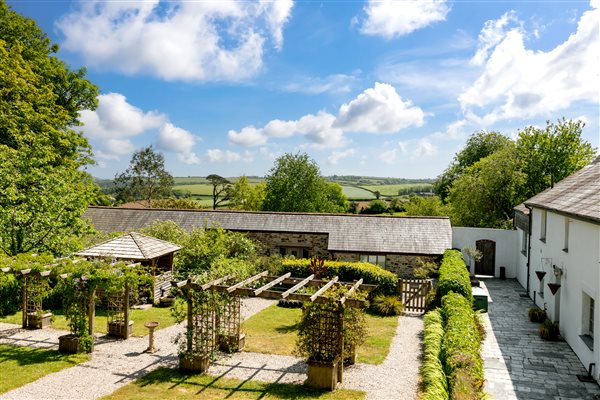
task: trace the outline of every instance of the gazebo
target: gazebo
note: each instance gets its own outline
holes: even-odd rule
[[[151,268],[151,273],[154,281],[153,288],[154,302],[158,303],[160,299],[167,296],[173,276],[173,258],[174,252],[180,250],[181,246],[175,244],[170,242],[151,237],[135,232],[131,232],[126,234],[99,244],[76,253],[77,256],[89,258],[111,258],[115,261],[124,261],[135,262]]]

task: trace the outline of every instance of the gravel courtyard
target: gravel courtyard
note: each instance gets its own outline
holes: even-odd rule
[[[91,360],[46,376],[36,381],[1,395],[0,399],[95,399],[106,395],[159,367],[177,365],[177,349],[170,339],[185,328],[180,324],[160,330],[155,333],[156,346],[161,350],[153,354],[143,353],[149,343],[147,337],[125,340],[115,340],[99,337]],[[416,399],[421,350],[422,318],[413,316],[401,316],[388,357],[381,365],[358,364],[345,369],[343,388],[366,391],[369,400],[406,399]],[[209,370],[209,375],[282,383],[302,383],[306,378],[307,366],[303,360],[293,357],[242,352],[229,355],[223,355],[212,364]],[[0,323],[0,343],[54,349],[58,348],[58,337],[66,332],[52,329],[38,330],[23,330],[14,325]],[[271,305],[272,301],[255,298],[250,298],[243,301],[242,318],[245,319]]]

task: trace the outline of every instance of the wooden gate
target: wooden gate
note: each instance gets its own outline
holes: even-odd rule
[[[405,307],[405,311],[423,313],[426,311],[426,298],[432,288],[432,281],[429,279],[399,279],[399,289],[401,297]]]

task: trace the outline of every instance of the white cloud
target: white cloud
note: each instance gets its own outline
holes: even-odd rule
[[[599,103],[600,80],[597,67],[600,63],[600,17],[599,0],[591,2],[592,9],[584,12],[578,23],[577,30],[562,43],[548,51],[536,51],[525,48],[525,34],[520,27],[507,28],[507,13],[498,21],[487,22],[480,36],[480,46],[472,61],[483,65],[483,71],[477,80],[458,97],[464,114],[467,119],[481,126],[487,126],[501,120],[518,119],[549,116],[558,111],[566,109],[576,102]]]
[[[405,128],[413,126],[419,127],[423,125],[425,114],[419,107],[414,106],[409,100],[405,101],[400,97],[393,86],[383,83],[375,83],[374,87],[366,90],[350,102],[341,106],[336,124],[346,131],[376,133],[390,133],[397,132]]]
[[[356,150],[354,149],[346,149],[348,150],[340,151],[334,151],[328,156],[327,161],[329,165],[335,165],[341,160],[356,154]]]
[[[200,160],[193,150],[194,145],[199,141],[199,138],[186,130],[178,127],[170,123],[165,123],[159,130],[157,139],[159,147],[177,154],[179,160],[186,164],[199,164]]]
[[[357,78],[355,75],[335,74],[324,77],[326,78],[304,77],[297,77],[293,79],[293,81],[283,86],[283,91],[311,94],[334,93],[349,93],[352,89],[352,85],[356,82]]]
[[[67,15],[57,22],[57,28],[66,36],[62,48],[82,54],[87,65],[118,71],[128,74],[145,73],[167,80],[205,81],[220,80],[242,80],[254,75],[261,69],[266,43],[270,40],[276,49],[280,49],[283,42],[283,28],[290,17],[293,0],[263,1],[188,1],[182,0],[168,1],[154,0],[134,2],[103,2],[95,1],[80,1],[76,10]]]
[[[331,148],[340,147],[348,143],[344,133],[395,133],[412,126],[423,126],[425,114],[419,106],[415,106],[408,100],[403,100],[398,94],[393,86],[382,83],[375,83],[374,87],[366,90],[348,103],[342,105],[339,109],[337,116],[321,110],[316,114],[308,114],[296,120],[271,120],[262,128],[256,128],[252,126],[243,127],[240,131],[230,130],[228,136],[231,143],[246,146],[260,146],[266,144],[269,138],[281,138],[295,136],[305,136],[314,148]]]
[[[423,138],[417,141],[416,148],[412,157],[413,159],[418,158],[430,157],[437,154],[438,150],[436,146],[431,143],[429,139]]]
[[[208,149],[206,155],[209,162],[216,163],[230,163],[238,161],[242,159],[241,155],[239,153],[228,150],[224,151],[220,149]]]
[[[425,27],[439,21],[444,21],[450,9],[445,0],[406,0],[402,1],[392,0],[368,0],[364,10],[367,15],[367,19],[363,21],[360,30],[363,34],[381,36],[390,39],[404,35]]]
[[[393,148],[382,152],[380,154],[378,158],[384,163],[390,165],[395,163],[397,159],[398,151],[398,149]]]

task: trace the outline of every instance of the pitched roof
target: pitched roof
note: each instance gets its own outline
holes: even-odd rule
[[[173,252],[182,248],[172,243],[155,238],[143,235],[136,232],[131,232],[76,253],[76,255],[84,257],[113,257],[118,259],[135,260],[150,260]]]
[[[549,188],[524,202],[528,206],[533,206],[563,213],[600,224],[600,155],[592,163],[557,183],[553,188]]]
[[[165,221],[170,220],[187,230],[197,227],[212,226],[216,225],[228,230],[246,232],[250,231],[267,232],[320,233],[329,235],[328,250],[333,251],[420,254],[441,254],[447,249],[452,247],[452,230],[448,217],[401,217],[340,214],[292,213],[225,211],[151,209],[127,209],[103,207],[89,207],[83,217],[90,219],[96,229],[105,232],[128,231],[146,226],[157,220]]]

